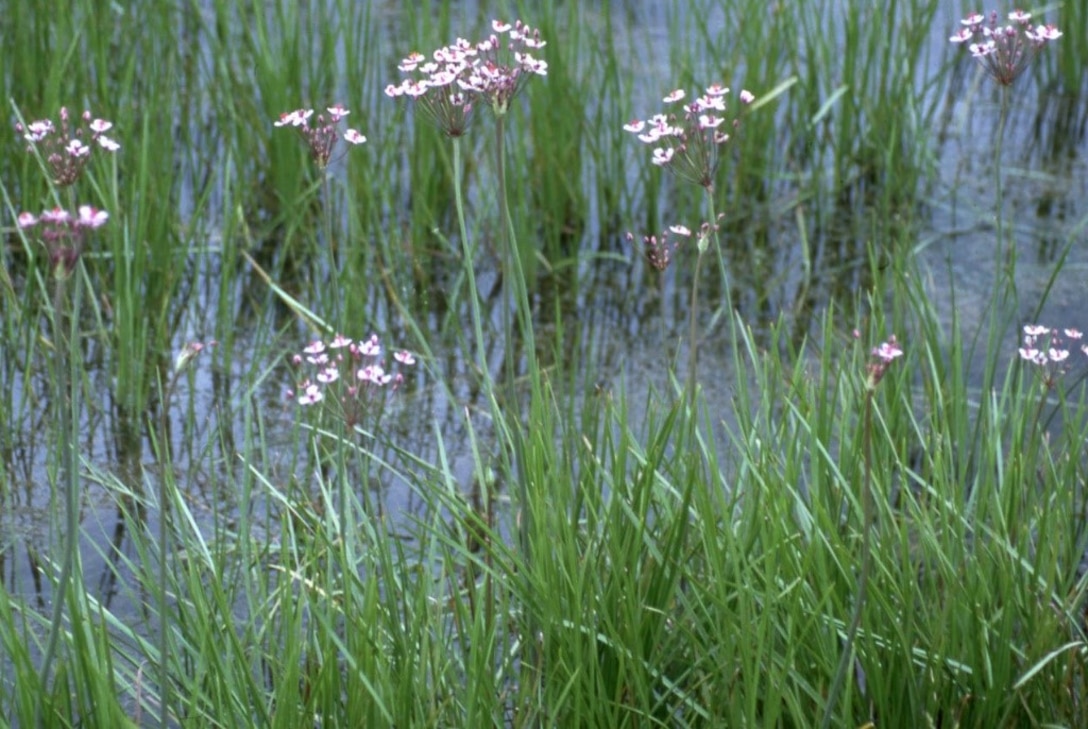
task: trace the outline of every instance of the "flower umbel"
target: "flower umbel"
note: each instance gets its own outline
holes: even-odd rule
[[[387,371],[381,343],[376,334],[367,339],[355,341],[338,334],[327,344],[321,340],[315,340],[305,347],[302,352],[293,356],[292,362],[301,372],[297,391],[288,391],[288,397],[296,400],[300,406],[310,406],[325,401],[343,417],[349,428],[358,424],[365,416],[383,403],[385,390],[395,390],[403,381],[403,374]],[[393,357],[401,367],[409,367],[415,364],[415,357],[407,351],[395,351]]]
[[[875,389],[886,373],[893,361],[903,355],[903,350],[895,336],[891,335],[887,341],[882,343],[871,351],[872,359],[867,366],[867,386],[870,390]]]
[[[991,13],[988,20],[982,13],[973,13],[961,21],[962,28],[949,38],[952,43],[967,44],[972,55],[998,84],[1008,86],[1023,72],[1045,44],[1062,36],[1062,32],[1052,25],[1032,25],[1030,13],[1017,10],[1008,13],[1008,24],[1000,24],[997,11]]]
[[[738,129],[740,124],[739,118],[734,118],[727,126],[725,116],[726,109],[725,98],[730,90],[716,83],[707,88],[704,95],[683,106],[683,115],[659,113],[646,120],[634,120],[623,126],[625,130],[637,135],[639,140],[654,147],[652,163],[670,170],[679,177],[712,190],[719,157],[719,147],[731,139],[726,129]],[[681,102],[686,95],[683,89],[677,89],[664,97],[664,103],[671,105]],[[754,95],[744,89],[738,97],[745,106],[755,100]]]
[[[391,98],[407,97],[416,101],[423,113],[448,137],[462,137],[469,129],[478,98],[486,101],[497,115],[505,114],[511,100],[521,88],[529,74],[546,75],[547,63],[532,56],[530,51],[542,48],[546,43],[539,38],[539,31],[533,30],[519,20],[513,25],[496,20],[492,22],[492,35],[487,39],[476,44],[459,37],[455,43],[435,50],[431,60],[419,52],[410,53],[397,68],[409,76],[397,84],[389,84],[384,91]]]
[[[37,148],[50,170],[55,186],[64,187],[73,184],[80,176],[97,148],[112,153],[120,149],[120,145],[104,133],[114,126],[107,120],[92,117],[91,111],[84,111],[74,125],[67,107],[61,107],[59,114],[59,123],[55,124],[49,119],[35,121],[25,125],[17,123],[14,128],[28,144],[27,152]]]
[[[663,231],[660,236],[646,235],[642,237],[643,251],[648,263],[655,269],[662,272],[667,269],[672,260],[672,255],[678,248],[683,239],[690,238],[692,234],[690,229],[682,225],[673,225]],[[627,242],[634,243],[635,237],[633,233],[627,232],[626,237]]]
[[[447,136],[455,138],[465,135],[471,123],[478,93],[467,81],[468,74],[476,55],[475,46],[464,39],[458,39],[456,43],[436,50],[430,62],[419,52],[410,53],[398,66],[399,70],[411,76],[402,80],[399,85],[389,84],[384,92],[393,99],[404,96],[416,101],[420,110]]]
[[[350,145],[357,145],[367,142],[366,137],[355,129],[349,128],[341,135],[338,130],[339,122],[351,112],[338,104],[328,108],[316,117],[314,126],[310,127],[310,120],[314,113],[314,109],[301,109],[281,114],[279,120],[273,123],[277,127],[289,127],[295,129],[301,136],[308,147],[312,158],[319,167],[323,168],[328,165],[337,141],[341,138]]]
[[[84,248],[86,232],[102,226],[108,219],[109,215],[104,211],[96,209],[88,205],[79,206],[78,213],[74,215],[59,207],[44,211],[39,217],[27,212],[20,213],[17,219],[17,224],[20,229],[26,230],[37,229],[39,238],[45,247],[50,261],[50,266],[56,278],[65,279],[72,274]]]
[[[1073,328],[1054,329],[1041,325],[1024,325],[1023,346],[1018,349],[1021,359],[1036,366],[1036,370],[1041,376],[1044,386],[1048,389],[1053,388],[1059,378],[1068,368],[1068,359],[1070,355],[1068,341],[1078,342],[1084,337],[1082,332]],[[1082,344],[1079,348],[1088,356],[1088,345]]]
[[[507,112],[511,101],[531,75],[547,75],[547,63],[534,57],[531,52],[543,48],[546,42],[541,40],[539,30],[532,29],[518,20],[512,25],[496,20],[491,23],[493,32],[489,38],[477,44],[477,62],[468,80],[489,104],[496,115],[501,116]]]

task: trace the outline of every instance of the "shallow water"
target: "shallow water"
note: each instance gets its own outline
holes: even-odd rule
[[[538,291],[539,339],[547,344],[561,322],[567,330],[571,357],[592,366],[582,377],[608,390],[625,391],[637,419],[649,396],[671,392],[670,369],[685,367],[686,296],[691,268],[675,264],[660,281],[648,273],[638,254],[599,220],[593,205],[579,244],[578,286],[556,286],[543,279]],[[1026,78],[1010,114],[1001,162],[1005,177],[1005,219],[1016,240],[1020,320],[1088,329],[1083,290],[1088,249],[1067,243],[1081,237],[1088,212],[1084,133],[1088,109],[1082,101],[1040,98]],[[242,335],[225,371],[220,357],[204,356],[181,385],[169,408],[178,487],[199,519],[238,519],[236,485],[252,463],[272,479],[307,478],[306,456],[293,451],[296,406],[284,399],[291,371],[274,357],[255,356],[258,340]],[[910,221],[934,306],[949,319],[954,308],[965,327],[982,326],[998,259],[995,253],[993,174],[998,97],[991,85],[967,63],[955,90],[948,91],[940,128],[934,130],[934,176],[922,192],[923,206]],[[726,236],[738,314],[758,333],[782,316],[802,335],[830,298],[850,298],[868,280],[866,246],[874,229],[864,206],[850,211],[857,217],[828,225],[834,214],[797,205],[784,185],[781,199],[770,202],[779,212]],[[135,616],[135,598],[110,578],[106,553],[134,556],[117,504],[114,478],[135,492],[154,493],[160,476],[149,438],[140,423],[125,423],[106,399],[85,411],[84,579],[105,606]],[[0,577],[10,592],[49,602],[49,585],[36,574],[59,535],[51,532],[53,503],[46,466],[49,444],[39,437],[45,421],[45,378],[27,383],[18,367],[3,367],[0,377],[18,400],[35,398],[34,418],[14,425],[5,459],[0,520]],[[398,394],[385,423],[391,442],[425,460],[434,460],[435,431],[441,433],[459,481],[470,484],[473,462],[462,414],[467,408],[486,443],[487,426],[484,403],[465,386],[467,365],[461,351],[449,346]],[[627,24],[616,45],[630,50],[631,72],[645,79],[643,95],[632,99],[632,116],[645,116],[659,109],[659,94],[676,84],[668,75],[669,18],[647,5],[630,3],[622,16]],[[731,384],[744,374],[730,371],[725,327],[707,328],[698,368],[708,402],[727,429]],[[190,340],[208,338],[218,274],[213,257],[205,270],[196,271],[191,302],[173,343],[176,351]],[[393,519],[407,518],[418,506],[400,479],[387,469],[374,496]],[[268,422],[269,457],[238,451],[247,440],[247,413]],[[88,344],[87,361],[92,391],[110,392],[107,358]],[[213,198],[198,224],[213,245],[225,213],[222,199]],[[932,69],[944,63],[948,22],[933,27]],[[192,210],[199,170],[184,167],[181,208]],[[239,301],[261,283],[249,268],[232,287]],[[486,293],[495,282],[495,260],[483,256],[479,284]],[[503,296],[486,301],[486,318],[499,330]],[[499,337],[489,344],[491,365],[498,371],[504,354]],[[796,221],[805,221],[813,249],[803,249]],[[405,49],[382,46],[386,64],[403,55]],[[193,432],[182,428],[190,407],[198,414]],[[1018,333],[1009,328],[1008,358],[1015,357]],[[389,444],[373,448],[376,456],[396,459]],[[442,318],[437,308],[420,317],[432,325]],[[644,166],[643,149],[632,142],[631,156]],[[240,313],[238,326],[244,331],[253,320]],[[438,383],[455,382],[452,398]],[[126,444],[118,436],[126,430],[137,434]],[[396,22],[379,11],[374,22]],[[1061,276],[1050,278],[1059,261],[1064,262]],[[704,297],[710,310],[720,292]],[[158,529],[151,512],[145,528]],[[395,329],[389,336],[407,338],[407,332]],[[667,200],[651,203],[665,210]]]

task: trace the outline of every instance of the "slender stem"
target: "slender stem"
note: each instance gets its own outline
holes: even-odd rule
[[[158,583],[160,695],[160,726],[165,729],[169,724],[170,691],[169,660],[169,636],[167,592],[167,561],[170,550],[170,540],[167,468],[162,468],[159,477],[159,579]],[[168,432],[168,422],[171,397],[179,372],[174,372],[161,403],[159,446],[161,452],[165,454],[169,465],[171,451]]]
[[[508,298],[505,292],[508,286],[514,289],[514,305],[520,307],[520,284],[514,273],[513,259],[520,256],[520,252],[514,249],[514,234],[506,194],[504,116],[497,116],[496,121],[496,162],[501,214],[500,234],[500,251],[503,273],[504,299]],[[506,352],[504,358],[504,376],[507,392],[507,404],[513,406],[515,394],[514,384],[516,375],[518,354],[513,334],[513,320],[511,307],[508,303],[502,307],[502,318]]]
[[[982,391],[984,395],[992,390],[996,376],[999,348],[1003,345],[1002,340],[1007,321],[1010,296],[1014,303],[1016,299],[1015,268],[1016,254],[1015,240],[1006,240],[1003,216],[1003,178],[1002,171],[1003,141],[1009,107],[1009,86],[1001,85],[1001,103],[996,133],[994,162],[995,176],[995,220],[998,254],[995,261],[994,282],[991,293],[986,353],[982,378]],[[972,462],[985,417],[980,417],[976,419],[972,442],[971,458]]]
[[[470,304],[476,355],[476,364],[485,386],[485,391],[490,395],[491,385],[490,369],[488,365],[483,341],[482,322],[478,292],[474,271],[474,248],[471,244],[467,231],[464,212],[463,195],[461,187],[461,137],[453,137],[453,177],[455,200],[462,250],[462,265],[469,287]]]
[[[1014,242],[1011,238],[1006,242],[1003,221],[1003,181],[1002,168],[1003,140],[1007,121],[1009,101],[1009,88],[1006,84],[1000,87],[1001,103],[996,138],[995,160],[996,228],[999,249],[1003,255],[1001,257],[1007,279],[1006,283],[1010,288],[1015,286],[1015,268],[1016,252]],[[1002,271],[999,267],[995,275],[1000,276]],[[995,286],[995,291],[1000,287]]]
[[[496,119],[496,154],[497,174],[502,215],[502,252],[504,286],[508,283],[512,285],[520,332],[525,340],[525,354],[530,375],[535,378],[537,374],[535,342],[525,275],[510,212],[505,171],[505,116],[499,115]],[[522,556],[527,566],[530,562],[530,537],[533,522],[531,505],[528,496],[526,467],[521,429],[509,430],[512,443],[514,463],[521,511],[519,538]],[[515,412],[520,412],[516,399],[515,377],[518,349],[515,345],[510,307],[503,308],[504,333],[507,350],[505,358],[508,405]]]
[[[854,647],[867,595],[869,577],[872,567],[872,533],[875,516],[874,500],[872,493],[872,461],[871,446],[872,404],[873,390],[868,387],[865,396],[865,405],[863,431],[864,482],[861,496],[863,517],[862,548],[863,552],[861,570],[858,581],[854,607],[843,650],[829,693],[821,726],[824,729],[830,726],[832,716],[845,682],[845,678],[854,655]]]
[[[731,311],[732,305],[728,273],[718,231],[716,207],[714,197],[714,189],[712,185],[704,188],[706,193],[706,197],[709,215],[709,222],[712,227],[713,238],[723,289],[724,298],[723,305]]]
[[[72,298],[72,311],[68,312],[67,289],[68,276],[56,273],[52,318],[56,346],[55,375],[56,401],[58,405],[58,454],[61,465],[61,478],[65,491],[65,543],[61,573],[55,589],[49,636],[42,666],[42,685],[46,687],[58,645],[65,600],[70,603],[70,623],[75,626],[78,601],[75,592],[69,592],[69,587],[80,584],[81,571],[76,568],[78,562],[80,483],[78,468],[78,431],[76,425],[79,400],[79,374],[75,349],[78,341],[78,307],[81,277],[75,274],[75,291]]]
[[[689,364],[687,385],[688,405],[694,421],[694,416],[696,404],[697,376],[697,354],[698,350],[697,317],[699,280],[703,256],[703,252],[699,251],[697,255],[691,290],[689,313]]]
[[[336,259],[340,252],[334,244],[332,232],[331,186],[328,172],[324,167],[321,171],[322,175],[322,193],[324,200],[322,207],[323,212],[324,244],[330,253],[329,261],[331,265],[330,276],[334,277],[335,285],[331,287],[333,296],[332,308],[333,314],[332,325],[335,330],[340,326],[341,311],[339,283],[336,279],[341,269]]]

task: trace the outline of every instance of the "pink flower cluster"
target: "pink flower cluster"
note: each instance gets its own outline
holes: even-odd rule
[[[339,122],[351,112],[338,104],[327,108],[326,113],[318,114],[314,126],[310,127],[310,120],[314,113],[314,109],[301,109],[281,114],[280,119],[273,124],[277,127],[287,127],[295,129],[301,136],[308,147],[312,158],[322,169],[328,165],[336,144],[341,137],[338,131]],[[352,145],[358,145],[367,142],[366,137],[355,129],[349,128],[342,135],[343,140]]]
[[[384,91],[391,98],[406,97],[416,100],[424,114],[449,137],[463,136],[470,125],[477,100],[482,98],[498,116],[505,114],[511,101],[527,79],[534,75],[546,76],[548,63],[533,56],[531,52],[543,48],[547,42],[540,39],[540,33],[518,20],[512,25],[495,19],[492,23],[492,34],[485,40],[475,43],[459,38],[454,44],[437,49],[429,60],[419,52],[410,53],[397,68],[410,76],[396,84],[389,84]]]
[[[49,119],[34,121],[24,126],[19,122],[14,127],[28,144],[27,151],[31,152],[37,147],[51,172],[54,184],[61,187],[69,186],[77,180],[91,158],[93,149],[97,147],[111,153],[120,149],[120,145],[104,133],[114,126],[107,120],[93,117],[87,110],[79,118],[79,123],[73,125],[68,108],[61,107],[58,125]]]
[[[998,13],[993,11],[988,18],[981,13],[973,13],[961,21],[962,28],[949,38],[952,43],[961,44],[967,43],[972,55],[995,81],[1002,85],[1010,85],[1024,71],[1031,61],[1047,42],[1058,39],[1062,34],[1054,25],[1032,24],[1031,14],[1020,10],[1008,13],[1008,24],[999,24]]]
[[[1018,349],[1021,359],[1039,366],[1049,366],[1059,364],[1067,360],[1070,354],[1069,350],[1064,348],[1064,340],[1080,341],[1083,337],[1083,333],[1079,330],[1068,328],[1059,330],[1040,325],[1025,325],[1023,329],[1024,333],[1024,346]],[[1088,345],[1081,345],[1081,350],[1088,356]]]
[[[718,147],[728,141],[731,135],[725,130],[739,128],[739,118],[723,129],[726,108],[725,99],[730,90],[717,83],[707,87],[705,94],[683,106],[683,116],[679,119],[676,114],[659,113],[646,120],[634,120],[623,126],[625,130],[636,135],[641,142],[653,146],[653,163],[670,170],[678,176],[708,189],[712,188],[718,161]],[[667,104],[676,104],[685,98],[685,91],[678,88],[662,99]],[[755,98],[749,91],[743,89],[738,96],[743,105],[751,104]]]
[[[25,230],[39,228],[38,236],[46,248],[50,261],[51,269],[58,278],[66,278],[73,272],[83,250],[86,231],[98,228],[106,223],[109,216],[106,212],[87,205],[79,206],[78,214],[74,215],[59,207],[44,211],[40,217],[28,212],[21,212],[17,219],[18,228]]]
[[[1019,355],[1022,360],[1035,366],[1035,371],[1046,389],[1053,388],[1062,374],[1067,370],[1070,353],[1067,342],[1078,342],[1083,339],[1083,332],[1070,328],[1054,329],[1038,324],[1024,325],[1023,346],[1019,348]],[[1080,350],[1088,356],[1088,345],[1080,344]]]
[[[650,265],[658,271],[664,271],[671,262],[673,253],[678,249],[680,244],[694,235],[701,250],[705,249],[711,234],[718,229],[717,224],[712,225],[708,222],[704,222],[696,232],[684,225],[680,224],[670,226],[663,231],[660,236],[648,235],[642,237],[645,255]],[[633,243],[635,239],[634,233],[628,232],[625,237],[629,243]],[[725,216],[723,214],[718,216],[719,221]]]
[[[872,360],[867,366],[867,385],[869,389],[875,388],[880,382],[894,360],[902,356],[904,352],[894,333],[885,341],[871,351]]]
[[[327,399],[336,403],[349,426],[356,425],[377,401],[379,393],[387,387],[395,390],[403,381],[403,376],[398,372],[387,371],[382,357],[383,351],[379,338],[374,334],[368,339],[355,341],[338,334],[327,344],[320,340],[313,341],[292,358],[292,362],[304,372],[297,393],[289,390],[288,397],[294,399],[302,406],[314,405]],[[409,367],[417,362],[410,352],[402,350],[393,353],[393,358],[400,366]]]

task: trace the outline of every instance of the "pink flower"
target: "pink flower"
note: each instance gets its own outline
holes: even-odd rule
[[[893,336],[889,341],[882,343],[877,347],[872,350],[872,355],[886,363],[891,361],[903,355],[903,350],[898,344]]]
[[[872,360],[867,366],[867,376],[866,385],[869,390],[875,389],[890,367],[892,362],[903,355],[903,350],[895,336],[891,335],[888,340],[875,347],[871,352]]]
[[[380,341],[376,335],[372,334],[370,338],[364,341],[359,344],[359,351],[361,355],[369,357],[378,357],[381,353]]]
[[[304,406],[318,403],[325,397],[318,385],[310,383],[306,383],[302,394],[296,399],[299,404]]]
[[[729,140],[730,136],[725,130],[726,95],[730,90],[717,82],[706,87],[705,94],[682,106],[683,114],[657,114],[646,120],[633,120],[624,125],[624,130],[636,134],[641,142],[655,146],[668,137],[668,144],[653,148],[651,162],[658,166],[665,167],[681,178],[711,190],[716,173],[719,157],[718,148]],[[664,102],[669,104],[681,101],[687,95],[683,89],[677,89],[664,96]],[[752,103],[756,97],[750,92],[742,89],[739,96],[741,103],[745,105]],[[739,119],[734,119],[729,127],[736,129],[739,125]]]
[[[674,148],[655,148],[653,151],[653,156],[652,160],[653,164],[660,166],[667,165],[672,159],[675,153]]]
[[[396,389],[404,379],[400,373],[388,371],[380,359],[381,345],[376,334],[358,343],[339,333],[326,345],[322,340],[315,340],[306,345],[301,352],[290,358],[292,365],[300,371],[297,378],[298,403],[303,406],[326,402],[321,412],[331,411],[335,415],[343,418],[347,425],[353,426],[372,414],[380,413],[388,390]],[[415,363],[415,358],[408,351],[395,352],[394,358],[398,366],[409,366]],[[364,357],[373,359],[360,368],[357,363]]]
[[[300,135],[307,146],[312,159],[321,168],[327,167],[331,159],[339,136],[336,125],[351,112],[338,103],[328,107],[325,112],[317,116],[314,126],[310,126],[310,120],[314,113],[314,109],[299,109],[281,114],[278,121],[273,122],[274,126],[294,128]],[[342,135],[345,141],[353,146],[366,142],[366,137],[354,129],[349,129]]]
[[[643,247],[643,252],[649,264],[658,271],[665,271],[671,262],[673,254],[685,239],[690,239],[693,235],[693,231],[688,227],[682,224],[673,224],[666,228],[659,236],[647,235],[642,237]],[[698,233],[698,239],[701,243],[708,236],[717,229],[717,224],[712,225],[705,221],[700,227]],[[634,234],[628,232],[625,237],[628,242],[633,243],[635,239]],[[724,216],[719,216],[719,220]]]
[[[99,210],[87,205],[79,206],[79,224],[85,227],[94,229],[102,226],[107,221],[109,216],[107,212]]]
[[[486,101],[496,115],[505,115],[511,101],[530,76],[547,74],[548,63],[528,51],[542,49],[546,44],[535,30],[518,20],[511,24],[497,19],[491,22],[492,35],[476,43],[459,38],[453,44],[437,49],[432,55],[433,61],[427,62],[422,54],[412,53],[397,67],[403,73],[417,74],[416,78],[406,78],[399,84],[389,84],[384,91],[392,98],[406,96],[416,101],[420,110],[448,137],[464,136],[471,123],[478,100]]]
[[[98,228],[107,222],[109,214],[88,205],[78,207],[78,216],[74,216],[65,209],[57,207],[43,211],[40,217],[27,212],[20,213],[17,219],[17,226],[23,230],[38,229],[37,236],[45,247],[49,258],[52,271],[57,278],[65,278],[73,272],[84,248],[86,240],[86,231]]]
[[[953,43],[967,45],[969,52],[982,66],[985,71],[1000,85],[1010,85],[1026,68],[1046,43],[1063,35],[1052,25],[1031,26],[1031,14],[1020,10],[1014,10],[1008,14],[1009,25],[1000,24],[996,10],[990,14],[988,22],[985,16],[976,12],[961,20],[962,27],[948,39]],[[971,42],[979,33],[983,37],[977,42]]]
[[[1024,325],[1023,346],[1018,349],[1020,359],[1037,367],[1036,371],[1045,388],[1050,389],[1055,386],[1059,378],[1068,368],[1060,363],[1066,362],[1071,352],[1065,347],[1063,338],[1076,341],[1084,337],[1081,331],[1073,328],[1055,329],[1036,324]],[[1088,354],[1088,345],[1081,345],[1082,351]]]
[[[34,121],[24,127],[21,123],[14,126],[16,130],[28,144],[28,152],[36,148],[50,170],[54,183],[58,186],[69,186],[77,180],[92,157],[95,146],[107,152],[115,152],[121,147],[117,142],[102,134],[113,126],[111,122],[98,118],[93,118],[89,111],[83,113],[77,122],[73,122],[67,109],[62,107],[59,114],[59,125],[48,119]]]

